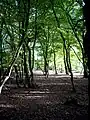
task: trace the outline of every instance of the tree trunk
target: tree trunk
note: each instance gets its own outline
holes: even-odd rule
[[[54,50],[54,64],[55,74],[57,74],[56,63],[56,55]]]
[[[1,81],[2,71],[3,66],[2,63],[2,41],[1,32],[0,34],[0,79]]]
[[[68,74],[68,69],[67,65],[65,53],[64,46],[63,47],[63,51],[64,59],[65,71],[68,76],[69,72]]]
[[[87,72],[88,69],[87,64],[85,60],[85,58],[83,58],[84,63],[83,61],[84,73],[84,78],[88,78],[88,70]]]
[[[3,62],[2,57],[3,59],[2,52],[3,52],[2,49],[3,40],[2,37],[3,23],[3,19],[1,19],[0,34],[0,82],[1,84],[1,79],[3,66],[2,60]]]
[[[37,4],[38,0],[36,0],[35,3],[35,37],[32,50],[32,70],[34,67],[34,50],[37,38]]]
[[[83,11],[84,17],[86,21],[85,20],[86,30],[87,30],[86,33],[84,41],[83,40],[85,53],[87,55],[88,61],[88,67],[89,71],[88,80],[88,96],[89,100],[88,111],[88,120],[90,119],[90,113],[89,115],[90,111],[90,15],[89,11],[90,5],[90,1],[88,0],[84,0],[85,6],[84,4]]]
[[[19,76],[18,72],[17,67],[15,64],[14,66],[16,77],[16,81],[17,87],[21,87],[19,85]]]
[[[29,53],[28,56],[29,69],[30,73],[30,86],[31,88],[34,84],[33,73],[33,69],[32,71],[33,68],[32,67],[31,54],[31,50],[29,46],[28,47],[28,43],[26,43],[26,47],[27,47]]]
[[[85,54],[85,51],[83,49],[83,59],[82,57],[83,61],[84,75],[84,78],[88,78],[88,69],[87,62],[87,58]],[[84,42],[84,37],[83,40]]]
[[[30,82],[28,72],[27,62],[26,58],[26,54],[25,45],[23,45],[24,55],[24,67],[25,79],[25,88],[27,83],[28,84],[28,88],[30,88]]]
[[[45,55],[44,58],[44,70],[46,76],[46,69],[47,61]]]
[[[76,92],[73,80],[73,76],[71,64],[70,57],[70,49],[69,47],[68,54],[68,68],[71,75],[71,80],[73,92]]]

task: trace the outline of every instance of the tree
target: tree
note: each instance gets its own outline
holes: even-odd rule
[[[83,40],[84,44],[85,54],[87,55],[88,61],[89,77],[88,75],[88,90],[89,102],[88,115],[90,111],[90,55],[89,51],[90,47],[90,27],[89,20],[90,22],[89,11],[88,12],[90,4],[89,0],[84,0],[85,6],[84,4],[83,11],[84,16],[85,20],[86,30],[85,38],[83,39],[84,41]],[[90,114],[89,117],[88,119],[90,119]]]
[[[67,51],[65,38],[64,37],[61,31],[59,31],[60,33],[61,39],[62,37],[63,42],[66,52],[66,57],[67,61],[66,59],[67,63],[68,69],[71,75],[71,80],[73,91],[76,91],[75,88],[73,81],[73,75],[71,66],[70,57],[70,51],[71,50]],[[60,29],[60,24],[55,11],[54,8],[53,2],[54,1],[50,0],[52,7],[53,13],[57,22],[58,29],[59,27]],[[68,55],[68,56],[67,57],[67,55]]]

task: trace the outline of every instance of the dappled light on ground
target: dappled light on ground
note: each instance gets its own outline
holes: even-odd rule
[[[24,94],[26,95],[22,94],[16,94],[11,96],[12,98],[16,98],[29,99],[36,99],[44,97],[48,97],[46,95],[44,96],[45,95],[41,96],[38,95],[34,96],[36,95]]]
[[[40,93],[38,94],[42,93],[44,94],[47,93],[51,93],[47,91],[30,91],[30,93]]]
[[[7,105],[3,104],[0,104],[0,108],[15,108],[16,106],[17,105],[5,104]]]
[[[42,83],[42,85],[59,85],[57,86],[64,85],[72,85],[69,83]]]

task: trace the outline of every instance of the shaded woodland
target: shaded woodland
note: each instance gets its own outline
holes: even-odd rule
[[[61,120],[86,120],[90,117],[88,114],[90,110],[90,74],[90,55],[89,51],[90,47],[90,40],[89,9],[89,0],[28,0],[1,0],[0,3],[0,119],[7,120]]]

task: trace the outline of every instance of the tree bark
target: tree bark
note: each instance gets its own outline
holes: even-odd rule
[[[76,92],[76,90],[74,85],[73,76],[71,63],[70,58],[70,48],[68,48],[68,68],[71,75],[71,80],[73,92]]]
[[[27,83],[28,84],[28,88],[30,88],[30,82],[28,72],[27,62],[26,58],[26,54],[25,45],[23,45],[24,55],[24,67],[25,79],[25,88]]]
[[[87,55],[88,61],[88,67],[89,71],[88,80],[88,96],[89,100],[88,111],[88,120],[90,119],[90,113],[89,115],[90,111],[90,15],[89,11],[90,5],[90,1],[88,0],[83,0],[85,4],[83,8],[83,12],[85,21],[86,29],[87,31],[86,32],[84,42],[83,40],[85,53]]]
[[[21,87],[19,85],[19,76],[18,72],[17,67],[15,64],[14,66],[16,77],[16,81],[17,87]]]
[[[65,71],[67,75],[69,74],[68,71],[68,69],[66,60],[65,49],[63,44],[63,51],[64,59]]]
[[[56,55],[54,50],[54,64],[55,74],[57,74],[56,62]]]
[[[2,60],[3,62],[2,57],[3,59],[2,52],[3,52],[2,49],[3,40],[2,37],[3,23],[3,19],[1,19],[0,34],[0,82],[1,84],[1,79],[3,66],[3,64]]]

